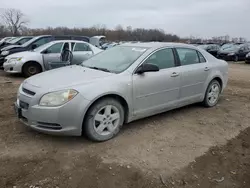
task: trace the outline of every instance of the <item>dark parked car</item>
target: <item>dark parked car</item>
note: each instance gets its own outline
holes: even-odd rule
[[[235,44],[226,46],[228,47],[221,48],[218,52],[217,58],[225,60],[230,61],[244,61],[246,57],[246,56],[250,51],[250,43],[245,43],[247,44],[241,44],[239,45]]]
[[[29,51],[34,49],[49,42],[56,40],[78,40],[82,41],[89,42],[89,37],[81,36],[67,36],[69,35],[62,36],[58,36],[45,35],[41,36],[38,36],[33,38],[27,42],[21,45],[12,46],[8,46],[0,50],[0,67],[2,67],[5,60],[5,57],[11,54],[12,54],[25,51]]]
[[[205,50],[214,56],[217,57],[217,54],[220,48],[220,46],[216,44],[203,44],[205,45],[200,45],[197,47],[204,49]]]
[[[3,43],[1,44],[0,45],[0,50],[1,50],[6,47],[12,45],[21,45],[25,43],[33,38],[32,36],[25,36],[21,37],[18,37],[11,40]]]
[[[246,55],[245,62],[246,64],[250,64],[250,52]]]

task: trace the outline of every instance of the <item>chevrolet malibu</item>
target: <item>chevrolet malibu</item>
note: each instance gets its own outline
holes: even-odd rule
[[[228,78],[228,65],[225,61],[217,59],[205,51],[194,46],[183,44],[150,42],[152,43],[128,43],[117,46],[96,55],[85,61],[80,65],[75,65],[56,69],[33,76],[25,80],[19,87],[15,109],[20,120],[29,127],[38,131],[51,134],[80,136],[84,134],[90,139],[94,141],[105,141],[112,138],[117,135],[123,124],[146,117],[194,103],[202,102],[205,107],[212,107],[216,105],[223,90],[226,87]]]

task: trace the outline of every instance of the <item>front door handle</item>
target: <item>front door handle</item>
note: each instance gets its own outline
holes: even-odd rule
[[[209,67],[205,67],[204,71],[209,71],[211,69]]]
[[[179,76],[179,73],[175,72],[174,71],[171,75],[171,77],[175,77]]]

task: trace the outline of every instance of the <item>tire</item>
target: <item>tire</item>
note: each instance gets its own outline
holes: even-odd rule
[[[39,73],[42,72],[41,66],[37,63],[35,62],[28,62],[30,63],[26,63],[23,68],[22,72],[25,77],[29,77]]]
[[[218,102],[220,95],[221,91],[221,87],[220,83],[216,80],[212,80],[208,86],[207,91],[206,89],[205,97],[203,101],[203,105],[206,107],[211,107],[215,106]],[[218,88],[218,90],[216,89],[215,91],[215,88]],[[215,96],[216,98],[216,99],[214,98]],[[213,96],[212,94],[213,92]],[[213,87],[214,86],[216,87]]]
[[[236,55],[235,54],[234,61],[234,62],[238,62],[239,61],[239,57]]]
[[[116,136],[119,132],[124,122],[124,109],[119,101],[116,100],[112,98],[105,98],[96,102],[91,106],[86,115],[83,126],[83,130],[88,139],[99,142],[106,141]],[[118,117],[120,118],[116,119],[114,119]]]

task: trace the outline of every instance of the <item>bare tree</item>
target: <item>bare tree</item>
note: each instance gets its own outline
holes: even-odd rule
[[[11,32],[14,36],[18,35],[21,28],[25,26],[29,22],[27,21],[29,20],[25,19],[25,15],[19,10],[15,9],[6,9],[1,15],[3,21],[10,30]]]

